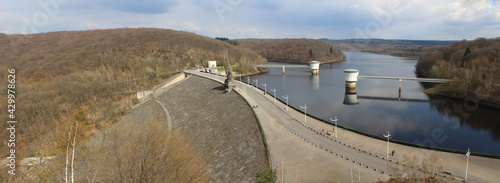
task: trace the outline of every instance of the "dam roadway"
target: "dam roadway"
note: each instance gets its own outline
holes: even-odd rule
[[[332,131],[333,126],[307,116],[307,123],[304,123],[304,115],[290,108],[288,113],[285,109],[286,105],[275,101],[270,95],[263,95],[263,91],[245,83],[237,82],[237,90],[252,105],[259,105],[254,110],[262,126],[270,152],[273,165],[278,171],[278,179],[287,182],[322,182],[336,180],[343,182],[373,182],[379,180],[386,180],[390,178],[392,173],[389,167],[397,167],[402,169],[401,162],[403,154],[410,156],[416,155],[420,158],[427,158],[434,154],[439,157],[439,161],[450,174],[437,174],[446,181],[451,182],[464,177],[466,156],[462,155],[428,150],[391,143],[390,150],[396,150],[396,155],[386,158],[386,151],[387,141],[375,139],[338,128],[338,140],[334,136]],[[471,156],[469,165],[468,180],[473,180],[479,182],[499,182],[500,178],[497,171],[500,167],[500,160]],[[209,78],[223,82],[224,78],[196,71],[188,71],[189,73]],[[278,91],[277,97],[281,96]]]

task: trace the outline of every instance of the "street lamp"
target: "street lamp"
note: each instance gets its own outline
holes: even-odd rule
[[[466,171],[465,176],[465,180],[467,180],[468,167],[470,152],[470,148],[468,148],[468,150],[466,154],[467,158]]]
[[[285,98],[286,100],[287,109],[286,107],[287,112],[288,110],[288,100],[289,98],[287,94],[286,96],[282,96],[284,100]]]
[[[258,89],[258,79],[252,80],[257,83],[255,84],[257,85],[255,85]]]
[[[389,130],[387,134],[383,134],[383,136],[387,138],[387,157],[388,159],[389,151],[389,140],[391,136],[389,132]]]
[[[265,83],[261,85],[265,87],[264,91],[264,95],[266,95],[267,91],[267,84]]]
[[[304,106],[300,106],[300,108],[304,109],[305,113],[304,114],[304,118],[305,124],[307,122],[306,119],[307,112],[307,108],[306,103]]]
[[[247,80],[247,84],[250,85],[249,82],[250,78],[247,76],[245,76]]]
[[[335,119],[330,118],[331,121],[334,122],[335,122],[335,138],[337,138],[337,122],[338,120],[336,116],[335,115]]]
[[[270,90],[274,92],[274,102],[276,102],[276,91],[278,91],[274,88]]]

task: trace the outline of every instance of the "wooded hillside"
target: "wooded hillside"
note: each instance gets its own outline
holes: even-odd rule
[[[324,42],[319,40],[307,39],[275,39],[271,40],[259,39],[246,39],[242,40],[236,40],[239,42],[239,46],[247,48],[253,50],[257,52],[270,61],[281,62],[306,63],[315,60],[324,63],[341,61],[345,61],[346,57],[342,51],[335,49],[329,45]]]
[[[334,49],[339,49],[343,51],[366,52],[374,53],[379,54],[384,54],[396,56],[407,57],[415,57],[417,58],[429,51],[433,51],[438,49],[446,45],[452,44],[456,41],[449,41],[427,40],[408,40],[386,39],[342,39],[338,40],[326,39],[320,39],[328,44],[332,45]]]
[[[489,104],[500,107],[500,86],[497,84],[500,84],[500,37],[493,39],[480,38],[469,42],[465,40],[442,48],[436,51],[430,52],[422,56],[416,65],[416,70],[418,74],[425,77],[454,79],[448,87],[432,90],[435,92],[458,98],[464,98],[468,96],[473,96],[483,103]]]
[[[228,43],[191,33],[161,29],[141,29],[120,29],[65,32],[56,32],[28,35],[10,35],[0,34],[0,76],[5,79],[0,80],[0,86],[5,87],[0,95],[2,104],[7,104],[7,81],[8,69],[15,69],[16,79],[16,108],[15,115],[18,122],[16,133],[16,149],[18,162],[24,157],[61,155],[65,151],[70,143],[69,134],[77,134],[77,144],[118,121],[130,111],[130,107],[138,100],[134,98],[136,90],[151,88],[184,69],[191,69],[199,65],[206,65],[208,60],[216,60],[222,65],[226,59],[241,72],[252,72],[255,64],[266,64],[267,60],[252,51],[234,46]],[[7,140],[0,143],[0,154],[3,158],[8,152]],[[0,136],[8,137],[8,130],[1,130]],[[0,119],[7,119],[7,113],[0,113]],[[3,129],[7,128],[7,123],[0,123]]]

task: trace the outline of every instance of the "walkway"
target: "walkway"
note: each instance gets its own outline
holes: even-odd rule
[[[310,66],[308,65],[256,65],[256,67],[260,67],[275,68],[280,68],[284,67],[287,68],[310,68]]]

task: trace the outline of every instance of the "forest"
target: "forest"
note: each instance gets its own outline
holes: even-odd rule
[[[417,58],[426,53],[430,51],[436,50],[446,45],[452,44],[456,41],[449,41],[427,40],[409,40],[387,39],[342,39],[336,40],[323,38],[319,39],[333,46],[333,48],[342,50],[344,51],[367,52],[379,54],[385,54],[395,56],[408,57],[412,57]]]
[[[472,41],[465,40],[446,46],[434,51],[429,52],[421,56],[416,66],[416,71],[419,76],[434,78],[454,79],[448,86],[439,86],[426,91],[426,92],[462,99],[468,97],[472,97],[471,101],[479,101],[480,103],[500,108],[500,37],[487,39],[485,38],[478,38]]]
[[[74,144],[79,144],[97,133],[110,127],[131,111],[131,106],[136,103],[135,91],[149,89],[185,69],[192,69],[198,66],[206,66],[209,60],[216,60],[222,65],[228,61],[241,73],[255,72],[254,64],[267,64],[266,59],[253,51],[238,47],[226,42],[190,33],[172,30],[143,28],[133,29],[122,29],[56,32],[22,35],[12,35],[0,34],[0,76],[5,79],[0,80],[0,86],[7,86],[7,79],[10,69],[15,69],[16,81],[16,120],[19,121],[16,133],[17,144],[16,149],[18,162],[25,157],[64,157]],[[35,172],[20,172],[22,180],[31,182],[33,177],[49,177],[47,170]],[[5,157],[9,151],[6,140],[0,144],[0,156]],[[7,87],[2,90],[1,103],[8,104]],[[9,137],[8,130],[1,130],[0,136]],[[7,112],[0,114],[0,119],[8,119]],[[7,128],[7,123],[0,123],[2,128]],[[8,180],[7,177],[0,177],[0,180]]]
[[[244,39],[242,40],[237,40],[239,46],[253,50],[260,54],[264,57],[268,59],[268,61],[279,62],[304,63],[308,63],[310,61],[319,61],[323,63],[342,61],[346,61],[346,56],[341,50],[335,49],[331,46],[322,41],[318,40],[308,39]]]

